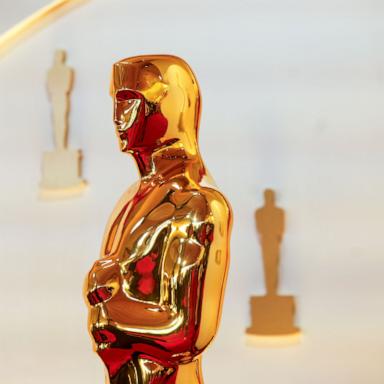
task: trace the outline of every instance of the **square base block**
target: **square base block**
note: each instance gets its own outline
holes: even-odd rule
[[[42,180],[40,186],[40,197],[44,198],[57,198],[76,195],[80,194],[87,184],[80,178],[81,170],[81,160],[82,158],[80,150],[61,150],[59,151],[45,152],[43,156],[42,171]]]
[[[288,335],[298,333],[299,329],[294,324],[295,305],[293,296],[274,296],[255,296],[250,298],[252,324],[246,331],[247,334],[254,335],[274,336],[275,335]]]

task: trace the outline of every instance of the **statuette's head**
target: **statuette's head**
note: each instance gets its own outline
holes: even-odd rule
[[[63,50],[58,50],[55,52],[54,59],[55,63],[60,64],[61,64],[65,63],[66,59],[66,52]]]
[[[274,205],[275,203],[275,192],[271,189],[267,189],[264,191],[264,195],[265,203],[270,205]]]
[[[139,56],[125,59],[116,63],[113,68],[113,75],[111,87],[111,94],[114,100],[114,120],[122,152],[151,153],[161,148],[181,142],[193,152],[196,145],[196,140],[200,106],[199,89],[195,78],[189,66],[180,58],[166,55],[155,55],[151,56]]]

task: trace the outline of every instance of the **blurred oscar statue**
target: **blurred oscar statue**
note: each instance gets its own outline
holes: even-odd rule
[[[86,184],[81,178],[81,151],[68,149],[68,119],[70,107],[69,97],[73,84],[74,73],[72,69],[66,65],[66,53],[59,49],[55,54],[53,67],[49,70],[48,75],[47,87],[52,107],[52,115],[55,151],[44,152],[42,169],[43,175],[40,187],[40,196],[44,199],[61,198],[80,194],[83,190]]]
[[[268,188],[264,193],[265,203],[263,207],[257,210],[255,215],[256,225],[260,240],[262,253],[266,291],[266,296],[254,296],[250,299],[252,324],[246,331],[248,336],[275,336],[298,335],[300,330],[294,325],[295,302],[293,296],[284,296],[278,295],[278,290],[280,255],[280,246],[282,241],[284,230],[284,210],[275,205],[275,192]]]

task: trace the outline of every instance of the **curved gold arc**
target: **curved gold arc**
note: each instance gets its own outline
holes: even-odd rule
[[[15,45],[29,33],[33,33],[38,29],[62,16],[74,8],[89,1],[90,0],[57,0],[42,8],[18,23],[0,36],[0,55],[5,54],[11,47]]]

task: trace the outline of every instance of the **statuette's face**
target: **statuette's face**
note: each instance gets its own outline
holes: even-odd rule
[[[120,143],[121,150],[127,152],[150,152],[162,145],[162,139],[166,133],[168,125],[168,121],[161,110],[161,104],[167,92],[167,86],[162,80],[156,67],[148,64],[144,66],[138,71],[136,66],[129,67],[127,71],[132,77],[132,88],[123,88],[115,90],[114,105],[114,119]]]
[[[139,145],[139,133],[143,126],[145,114],[145,101],[143,96],[138,92],[130,90],[119,90],[115,96],[115,111],[114,120],[119,137],[121,141],[121,148],[124,152],[129,149],[128,144],[132,150],[136,145]]]

